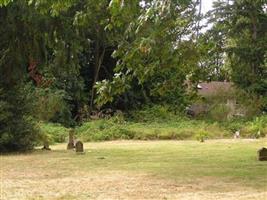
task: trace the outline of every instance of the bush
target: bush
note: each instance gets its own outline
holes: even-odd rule
[[[251,121],[246,123],[245,125],[241,130],[241,135],[245,137],[257,138],[261,137],[265,137],[267,134],[267,117],[266,115],[264,116],[257,117]]]
[[[240,118],[248,120],[260,114],[263,106],[263,98],[261,98],[252,94],[249,94],[242,90],[237,88],[233,88],[230,90],[219,90],[213,94],[205,97],[203,103],[203,99],[199,99],[199,104],[208,105],[209,107],[207,116],[206,113],[205,115],[198,117],[204,120],[210,120],[222,122],[226,122],[230,120],[234,120]]]
[[[177,115],[173,112],[171,110],[168,106],[154,105],[150,107],[147,106],[140,110],[137,110],[130,112],[129,117],[130,120],[136,122],[156,122],[169,121],[173,121],[176,119],[180,118],[182,116]]]
[[[164,140],[174,139],[178,140],[191,139],[196,139],[200,140],[205,139],[232,138],[234,132],[241,129],[241,135],[244,137],[255,137],[252,134],[260,130],[261,134],[266,134],[267,126],[266,127],[267,117],[265,116],[258,117],[251,121],[237,120],[218,122],[199,120],[190,120],[170,113],[169,117],[166,110],[165,120],[160,121],[158,116],[157,120],[144,122],[143,119],[148,119],[148,116],[152,117],[152,112],[148,111],[149,114],[139,120],[143,122],[127,121],[124,117],[122,113],[118,113],[107,119],[100,119],[87,122],[76,128],[76,136],[84,142],[91,141],[96,141],[117,140],[124,139],[147,140],[155,140],[159,139]],[[64,142],[68,134],[68,129],[65,128],[57,124],[43,124],[41,127],[43,133],[47,136],[50,141],[57,142]],[[140,113],[144,112],[143,110],[139,112],[135,111],[141,118]]]
[[[42,135],[40,139],[41,141],[39,142],[43,142],[46,141],[50,143],[59,143],[66,142],[68,137],[69,131],[69,129],[62,126],[63,125],[52,123],[40,123],[39,125],[41,132]]]
[[[34,88],[31,93],[31,94],[34,98],[34,107],[35,111],[32,115],[39,121],[49,122],[60,123],[64,125],[69,127],[73,125],[74,123],[74,119],[73,121],[71,111],[69,105],[67,105],[66,97],[67,95],[65,91],[56,89],[46,88]]]
[[[84,141],[102,141],[106,140],[127,139],[132,139],[136,136],[136,132],[133,131],[128,129],[127,126],[121,118],[119,119],[120,123],[115,122],[118,120],[117,116],[105,120],[104,119],[92,121],[93,122],[87,122],[82,125],[82,126],[77,128],[77,132],[78,136],[79,137]]]
[[[201,131],[195,136],[198,141],[203,142],[208,138],[209,133],[203,130]]]
[[[210,118],[216,121],[223,121],[227,120],[229,115],[231,111],[229,107],[225,104],[218,104],[214,106],[212,106],[214,107],[210,110],[209,115]]]
[[[199,132],[199,130],[205,130],[208,134],[208,138],[220,138],[231,135],[230,132],[224,129],[217,123],[208,123],[203,121],[193,120],[184,119],[180,117],[171,118],[166,121],[156,122],[158,121],[150,122],[132,122],[127,121],[120,117],[119,121],[116,116],[109,119],[104,119],[87,122],[81,126],[77,128],[77,133],[80,138],[84,141],[101,141],[105,140],[128,139],[153,140],[158,139],[175,139],[179,140],[188,139],[194,139]]]

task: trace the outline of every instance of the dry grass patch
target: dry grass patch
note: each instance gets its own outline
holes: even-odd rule
[[[194,141],[179,142],[175,141],[122,141],[85,144],[86,155],[77,155],[71,151],[65,151],[66,144],[57,145],[52,147],[53,151],[49,152],[37,151],[27,154],[7,155],[1,156],[1,171],[2,175],[1,188],[1,199],[36,200],[50,200],[116,199],[189,199],[204,200],[208,199],[247,200],[253,199],[258,200],[265,200],[267,196],[266,186],[267,180],[267,163],[257,161],[255,151],[266,143],[266,139],[261,140],[216,140],[201,144]]]

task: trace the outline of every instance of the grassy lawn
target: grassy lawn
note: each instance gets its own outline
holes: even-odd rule
[[[257,162],[257,149],[267,145],[267,139],[253,140],[228,140],[209,140],[204,143],[200,143],[196,141],[121,141],[90,143],[85,144],[86,154],[77,156],[74,151],[66,151],[66,144],[60,144],[52,146],[52,152],[37,150],[31,153],[23,154],[1,155],[1,199],[63,199],[160,199],[244,199],[267,200],[267,162]]]

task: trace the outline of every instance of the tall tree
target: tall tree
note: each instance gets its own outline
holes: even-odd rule
[[[226,54],[225,52],[227,35],[229,31],[228,23],[226,20],[227,15],[224,10],[228,9],[228,5],[226,1],[217,1],[213,3],[213,9],[207,13],[204,17],[206,21],[206,26],[207,30],[204,31],[200,36],[198,41],[199,49],[201,55],[200,62],[200,72],[199,72],[202,76],[202,80],[216,80],[222,81],[230,79],[229,75],[229,71],[225,65]]]
[[[227,40],[227,52],[229,65],[232,71],[232,79],[236,84],[247,91],[255,93],[259,95],[267,95],[267,69],[266,60],[267,38],[267,16],[265,10],[266,2],[261,0],[235,0],[237,1],[232,1],[225,11],[227,16],[227,21],[229,29],[229,32]]]
[[[183,107],[186,98],[185,82],[187,75],[193,73],[197,67],[198,58],[194,42],[192,38],[192,31],[195,27],[194,20],[196,16],[196,2],[190,1],[172,1],[168,0],[164,1],[145,1],[139,6],[140,12],[139,16],[126,26],[124,37],[121,41],[118,48],[113,55],[119,60],[115,69],[116,73],[112,81],[105,80],[97,85],[99,97],[98,104],[104,104],[109,101],[113,101],[115,96],[126,94],[130,91],[137,85],[137,90],[142,92],[145,100],[167,102]],[[118,8],[116,3],[111,9],[115,10],[118,9],[124,10],[124,6]],[[123,24],[124,17],[117,19],[117,24]]]
[[[206,41],[205,47],[207,48],[206,52],[207,58],[204,57],[204,62],[211,66],[212,69],[219,73],[219,77],[224,77],[227,68],[227,79],[231,79],[237,86],[247,92],[255,95],[267,102],[266,95],[267,97],[267,67],[266,63],[267,35],[267,27],[266,2],[262,0],[219,0],[214,3],[214,9],[208,14],[209,23],[212,24],[212,28],[204,35],[202,42]]]
[[[31,57],[40,58],[43,53],[43,48],[42,43],[44,40],[43,34],[40,32],[45,31],[45,18],[41,17],[32,7],[28,6],[27,1],[18,1],[8,4],[4,7],[0,8],[0,47],[1,45],[0,54],[0,102],[1,111],[0,124],[0,151],[9,150],[24,150],[32,148],[38,134],[31,119],[30,112],[31,114],[32,106],[31,101],[28,95],[28,91],[25,86],[27,82],[27,71],[29,59]]]

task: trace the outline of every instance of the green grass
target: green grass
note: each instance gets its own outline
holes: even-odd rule
[[[102,191],[101,195],[108,195],[112,187],[108,184],[117,184],[122,181],[124,186],[117,186],[118,194],[127,186],[139,191],[141,186],[138,186],[140,180],[136,178],[143,174],[146,181],[141,189],[148,188],[152,188],[151,195],[152,195],[163,187],[171,195],[176,195],[175,191],[167,187],[171,183],[175,185],[184,185],[190,187],[194,192],[216,193],[235,192],[240,190],[252,192],[254,194],[266,192],[267,186],[267,162],[261,162],[257,160],[257,150],[267,144],[267,139],[261,139],[257,140],[209,140],[203,143],[195,141],[125,141],[90,143],[86,143],[85,148],[86,154],[77,156],[75,152],[65,150],[66,144],[52,146],[52,151],[36,151],[26,154],[17,154],[5,155],[1,157],[1,167],[4,179],[8,181],[7,187],[3,186],[7,196],[13,191],[17,190],[23,192],[17,194],[26,195],[24,200],[40,193],[43,199],[61,199],[70,196],[70,199],[81,199],[85,195],[83,192],[95,198],[99,195],[99,188],[94,189],[94,184],[109,188]],[[79,188],[75,190],[75,198],[71,196],[73,191],[69,188],[76,188],[75,181],[83,181],[85,178],[87,185],[82,186],[89,188],[80,191]],[[47,187],[59,192],[61,196],[52,198],[54,194],[46,194]],[[24,182],[23,186],[19,185],[20,181]],[[50,186],[42,185],[46,182]],[[127,182],[131,180],[135,183]],[[204,194],[202,199],[206,199]],[[25,189],[20,190],[21,186]],[[63,181],[69,178],[67,182]],[[116,183],[112,183],[113,179]],[[265,199],[260,197],[257,199]]]
[[[141,143],[130,143],[126,146],[120,147],[120,143],[104,147],[102,143],[96,144],[97,149],[90,149],[90,144],[86,145],[89,147],[88,153],[84,157],[91,164],[82,166],[83,161],[78,157],[75,158],[81,165],[84,170],[97,169],[114,170],[131,170],[152,173],[157,176],[175,179],[199,178],[208,176],[213,177],[217,177],[241,182],[252,187],[257,187],[266,186],[267,182],[267,163],[257,161],[257,150],[264,145],[264,140],[250,142],[248,141],[236,141],[230,142],[226,140],[220,141],[208,141],[201,143],[192,141],[178,142],[164,141]],[[106,159],[100,160],[97,159],[102,157]]]

